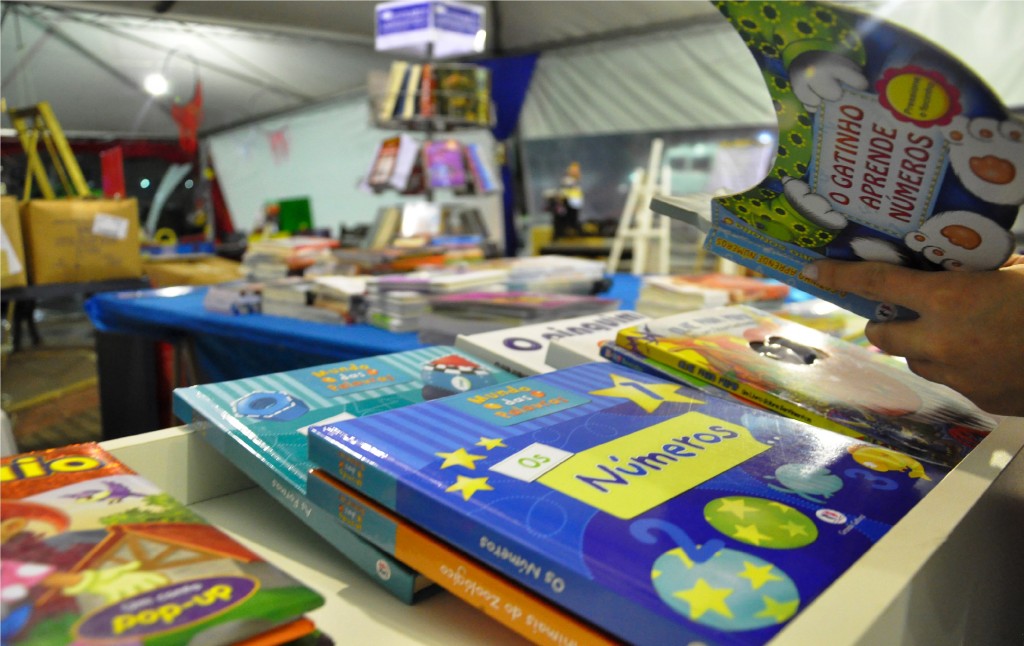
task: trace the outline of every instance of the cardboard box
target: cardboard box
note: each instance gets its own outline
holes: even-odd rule
[[[28,273],[19,217],[19,204],[16,196],[0,196],[0,225],[2,225],[2,245],[0,245],[0,288],[5,289],[26,286]]]
[[[131,198],[121,200],[89,199],[32,200],[22,209],[21,220],[30,271],[30,279],[33,284],[98,281],[125,278],[139,278],[142,274],[137,199]]]

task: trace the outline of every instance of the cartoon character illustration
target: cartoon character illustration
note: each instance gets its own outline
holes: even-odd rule
[[[288,393],[283,392],[257,391],[244,396],[233,403],[233,407],[236,414],[241,416],[270,421],[292,421],[309,411],[308,404]]]
[[[932,479],[925,472],[920,462],[906,455],[877,446],[864,444],[865,445],[853,445],[848,448],[849,452],[859,464],[871,470],[884,473],[889,471],[904,472],[911,478],[928,480]]]
[[[74,499],[78,502],[94,502],[105,501],[109,504],[113,504],[122,502],[131,497],[145,498],[144,494],[134,492],[122,484],[114,481],[102,481],[103,488],[92,489],[65,495],[64,497]]]
[[[1013,239],[1009,231],[1018,204],[1024,203],[1024,125],[1012,118],[970,73],[920,44],[910,45],[876,25],[867,30],[855,13],[820,4],[715,2],[717,6],[739,32],[760,66],[779,122],[779,146],[771,175],[750,191],[714,200],[739,220],[768,236],[836,258],[877,260],[929,269],[977,270],[998,268],[1012,252]]]
[[[777,491],[794,494],[814,503],[821,504],[842,488],[843,484],[842,479],[821,466],[794,463],[782,465],[776,469],[774,479],[779,482],[779,486],[768,484],[770,488]]]
[[[458,355],[452,354],[431,361],[423,365],[421,372],[421,377],[423,382],[422,393],[425,400],[434,399],[496,384],[496,379],[491,371],[476,363]]]

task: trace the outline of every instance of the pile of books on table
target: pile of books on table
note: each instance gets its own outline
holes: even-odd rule
[[[905,366],[831,336],[741,304],[654,318],[629,310],[612,310],[458,337],[454,346],[443,345],[174,391],[175,413],[275,498],[400,599],[414,604],[425,587],[441,586],[536,643],[655,643],[684,640],[724,643],[767,642],[896,523],[995,425],[993,420],[951,391],[916,378]],[[526,612],[509,614],[473,598],[479,589]],[[812,395],[826,381],[831,410],[817,410]],[[579,340],[575,353],[552,349]]]

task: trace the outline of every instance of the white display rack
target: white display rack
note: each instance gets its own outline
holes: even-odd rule
[[[1024,631],[1024,547],[1020,544],[1024,531],[1024,418],[1008,418],[881,540],[775,638],[772,646],[804,646],[808,644],[913,645],[1019,643]],[[308,527],[302,524],[184,426],[106,441],[102,444],[121,460],[249,547],[324,595],[327,604],[309,615],[326,634],[347,643],[434,644],[446,646],[526,643],[524,639],[441,589],[410,607],[393,598]]]

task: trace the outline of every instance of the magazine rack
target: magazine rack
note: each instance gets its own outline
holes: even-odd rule
[[[830,644],[969,643],[1008,643],[1024,632],[1024,593],[1018,584],[1024,577],[1024,556],[1018,544],[1024,522],[1024,418],[1005,418],[998,428],[862,558],[801,613],[771,643],[775,646],[800,646],[825,640]],[[309,615],[327,635],[360,643],[419,644],[522,644],[524,640],[448,593],[439,592],[410,607],[394,599],[281,506],[270,502],[264,493],[196,435],[182,426],[104,442],[104,446],[137,471],[263,556],[325,595],[327,604]]]

